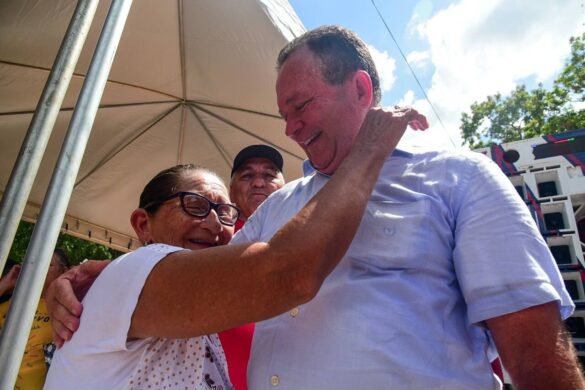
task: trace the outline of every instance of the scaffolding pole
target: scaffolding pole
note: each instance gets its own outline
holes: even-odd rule
[[[132,0],[113,0],[111,5],[69,126],[45,199],[26,254],[24,264],[12,300],[6,321],[0,337],[0,389],[12,389],[15,383],[30,329],[57,238],[66,210],[96,114],[131,5]]]
[[[66,92],[94,17],[99,0],[80,0],[75,10],[37,106],[10,177],[5,191],[0,202],[0,266],[0,270],[4,269],[5,264],[30,192]]]

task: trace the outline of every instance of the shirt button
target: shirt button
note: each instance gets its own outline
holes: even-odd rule
[[[385,235],[392,236],[395,234],[395,228],[393,227],[384,227],[383,231]]]
[[[297,307],[295,308],[293,308],[290,312],[291,317],[296,317],[299,313],[299,308]]]
[[[270,381],[271,385],[276,386],[278,386],[280,382],[279,376],[275,375],[273,375],[272,377],[271,375]]]

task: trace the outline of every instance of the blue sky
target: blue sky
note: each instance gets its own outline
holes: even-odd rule
[[[461,112],[468,111],[471,104],[497,92],[507,94],[518,84],[534,86],[539,82],[550,85],[562,68],[570,52],[569,38],[583,33],[585,24],[584,0],[419,0],[373,0],[378,8],[412,67],[443,122],[442,127],[429,105],[373,5],[371,0],[288,0],[307,29],[326,24],[339,24],[354,30],[370,47],[382,78],[383,90],[383,105],[409,104],[426,114],[431,124],[431,129],[424,133],[407,133],[403,145],[453,148],[462,145],[458,129]]]

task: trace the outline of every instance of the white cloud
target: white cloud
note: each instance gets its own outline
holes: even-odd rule
[[[403,97],[396,105],[401,106],[413,106],[415,96],[414,91],[410,90],[408,90]]]
[[[458,134],[446,133],[446,129],[442,127],[432,109],[426,100],[422,99],[417,99],[414,90],[408,90],[396,104],[399,106],[409,106],[426,116],[431,126],[427,131],[416,131],[409,129],[405,134],[399,143],[399,147],[409,149],[413,148],[434,149],[447,149],[458,148],[461,144],[461,140]]]
[[[395,59],[391,57],[386,51],[381,52],[376,48],[374,46],[368,45],[368,47],[374,61],[379,74],[382,92],[389,91],[393,86],[396,79],[395,71],[396,69],[396,63]]]
[[[426,100],[422,99],[415,100],[415,92],[409,89],[396,105],[403,106],[410,106],[426,116],[431,126],[427,131],[415,131],[409,128],[399,143],[399,147],[409,149],[413,148],[434,149],[449,149],[456,148],[462,143],[457,135],[447,134],[444,128],[440,126],[436,117],[431,108]]]
[[[406,132],[404,137],[400,140],[399,147],[406,148],[416,147],[428,149],[446,149],[461,148],[462,142],[459,131],[457,128],[458,124],[450,127],[445,121],[444,115],[440,113],[443,126],[425,99],[420,99],[404,105],[410,105],[418,111],[426,116],[430,125],[429,129],[423,132],[410,130]],[[403,100],[411,96],[408,91]],[[468,149],[466,146],[462,148]]]
[[[545,81],[553,79],[563,67],[565,60],[570,52],[569,37],[580,34],[582,30],[582,11],[578,1],[539,0],[491,1],[461,0],[436,14],[417,27],[429,44],[430,59],[435,69],[427,94],[435,106],[445,126],[454,139],[459,139],[459,125],[461,113],[467,111],[473,102],[483,100],[489,95],[499,92],[507,95],[516,85],[528,80]],[[432,143],[438,142],[434,135],[435,127],[439,129],[445,146],[451,145],[427,102],[420,102],[421,110],[427,114],[432,124],[432,131],[425,134]]]
[[[419,25],[423,23],[430,17],[432,13],[433,7],[431,0],[421,0],[414,6],[412,14],[407,26],[407,31],[412,34],[417,31]]]
[[[420,69],[425,68],[428,64],[430,57],[430,51],[413,51],[409,53],[408,53],[406,57],[408,62],[413,68],[417,68]]]

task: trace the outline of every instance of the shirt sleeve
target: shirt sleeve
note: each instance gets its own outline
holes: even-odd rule
[[[132,348],[132,343],[127,343],[127,335],[130,327],[131,319],[146,279],[156,264],[169,254],[184,249],[161,244],[153,244],[125,255],[117,259],[102,272],[88,292],[83,302],[84,309],[82,314],[80,327],[71,340],[72,343],[89,347],[96,353],[101,352],[108,352]]]
[[[570,316],[574,309],[574,304],[566,291],[558,268],[527,207],[519,196],[511,183],[492,161],[478,154],[472,161],[462,178],[461,189],[454,196],[454,211],[456,217],[454,263],[459,283],[467,304],[470,323],[477,323],[487,319],[517,311],[533,306],[557,300],[563,318]]]
[[[233,237],[230,242],[230,244],[239,244],[257,242],[261,241],[261,235],[265,210],[268,210],[267,202],[269,202],[270,198],[262,204],[257,209],[246,222],[243,226]]]

